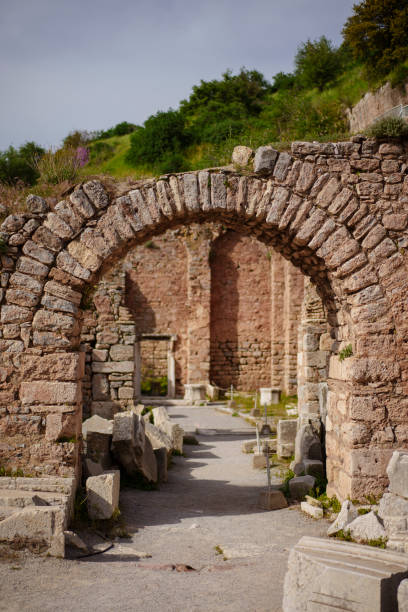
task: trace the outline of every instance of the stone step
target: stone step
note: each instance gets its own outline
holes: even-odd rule
[[[0,490],[0,504],[4,506],[22,508],[29,506],[51,506],[58,505],[65,506],[68,502],[68,496],[61,494],[55,494],[51,492],[38,492],[14,490]]]
[[[51,477],[36,478],[22,477],[0,477],[0,490],[6,489],[32,491],[39,491],[61,493],[69,496],[74,488],[75,489],[75,478]]]

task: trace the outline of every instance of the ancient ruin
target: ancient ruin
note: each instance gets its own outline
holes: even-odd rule
[[[127,272],[123,263],[136,245],[144,245],[171,229],[211,223],[223,229],[213,242],[204,232],[188,250],[187,317],[185,323],[184,364],[173,378],[172,394],[214,382],[224,386],[216,365],[226,356],[216,316],[210,325],[211,302],[216,312],[216,299],[205,282],[194,283],[199,274],[210,274],[211,247],[233,254],[232,260],[246,262],[245,249],[234,252],[235,234],[253,237],[284,258],[271,256],[270,296],[272,314],[260,358],[264,360],[261,371],[271,370],[269,386],[293,386],[297,324],[303,288],[292,265],[312,282],[306,289],[299,332],[303,340],[298,360],[299,425],[311,424],[317,432],[323,422],[329,491],[342,499],[381,493],[387,484],[386,466],[393,451],[407,442],[406,269],[408,179],[406,175],[406,152],[401,144],[377,142],[358,136],[346,143],[293,143],[291,153],[279,153],[269,146],[258,148],[253,163],[241,165],[236,155],[233,166],[164,177],[112,188],[94,180],[78,186],[51,211],[40,197],[29,197],[30,214],[9,216],[2,224],[1,329],[1,426],[0,465],[37,476],[78,476],[83,398],[89,414],[111,415],[136,397],[134,342],[157,340],[147,329],[137,340],[132,303],[122,301]],[[109,273],[121,264],[122,278],[111,295]],[[164,332],[167,353],[172,354],[178,339]],[[264,328],[268,319],[260,309],[259,316]],[[97,314],[87,308],[93,298]],[[282,302],[285,294],[289,296],[286,310]],[[254,378],[247,367],[248,385]],[[275,290],[283,282],[289,289]],[[285,337],[275,335],[280,328]]]

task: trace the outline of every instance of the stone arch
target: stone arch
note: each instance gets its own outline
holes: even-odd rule
[[[407,260],[404,250],[408,244],[406,155],[401,146],[356,138],[352,143],[293,143],[291,156],[263,146],[258,150],[254,173],[242,173],[231,167],[160,177],[112,193],[95,179],[79,186],[51,212],[46,212],[42,199],[30,196],[31,217],[16,214],[7,218],[0,229],[9,251],[2,256],[2,306],[1,431],[4,436],[0,452],[0,463],[30,469],[36,473],[72,474],[78,465],[78,442],[71,432],[79,434],[81,359],[78,346],[82,299],[99,275],[133,246],[172,227],[210,220],[255,236],[278,251],[312,279],[326,308],[337,352],[351,343],[353,355],[341,362],[335,354],[330,360],[327,429],[327,460],[330,491],[342,496],[361,497],[364,493],[379,491],[386,485],[385,467],[392,450],[408,441],[407,359],[404,351],[408,337],[406,310]]]

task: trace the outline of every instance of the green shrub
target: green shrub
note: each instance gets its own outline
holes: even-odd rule
[[[90,159],[91,163],[98,164],[102,163],[107,160],[111,158],[114,152],[115,148],[113,145],[102,141],[95,141],[90,147]]]
[[[28,142],[22,146],[18,150],[11,146],[5,151],[0,153],[0,182],[12,185],[22,181],[25,185],[33,185],[39,177],[39,173],[36,164],[36,160],[40,158],[44,153],[44,149],[33,142]]]
[[[331,41],[322,35],[319,39],[313,41],[309,40],[299,46],[295,58],[295,79],[305,88],[312,88],[316,87],[321,91],[329,83],[335,80],[340,73],[342,68],[342,56],[337,48],[334,47]]]
[[[166,112],[159,112],[155,115],[149,117],[144,124],[144,127],[138,130],[132,134],[130,139],[131,143],[127,156],[127,161],[135,165],[139,165],[144,163],[157,164],[165,160],[167,154],[180,154],[190,142],[190,137],[188,131],[186,130],[184,118],[180,112],[171,109]]]
[[[372,137],[377,139],[400,138],[408,137],[408,124],[403,119],[395,117],[387,117],[377,121],[367,130],[367,134]]]
[[[389,80],[392,87],[396,87],[402,85],[408,81],[408,66],[406,62],[395,67],[391,72],[389,76]]]
[[[54,152],[50,149],[37,161],[37,168],[40,175],[40,180],[45,183],[52,184],[57,184],[66,181],[72,181],[78,178],[80,163],[77,154],[77,150],[73,148],[64,148]]]

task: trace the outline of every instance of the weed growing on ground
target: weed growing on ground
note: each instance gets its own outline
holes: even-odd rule
[[[227,559],[227,558],[224,553],[223,549],[218,545],[217,545],[215,546],[214,547],[215,552],[217,555],[221,555],[223,556],[223,560],[226,561]]]
[[[371,510],[367,508],[358,508],[357,510],[359,515],[363,515],[368,514]]]
[[[340,540],[352,542],[353,540],[352,538],[349,530],[340,530],[333,536],[337,539],[341,539]]]
[[[387,540],[387,538],[377,538],[379,539],[375,539],[369,540],[367,541],[367,545],[384,549],[386,548]]]
[[[22,477],[29,478],[33,477],[32,475],[24,472],[19,468],[15,470],[11,468],[5,468],[4,466],[0,466],[0,477]]]
[[[295,477],[295,473],[291,469],[287,469],[286,471],[282,473],[283,482],[281,487],[279,488],[287,499],[290,496],[289,483],[290,480]]]

